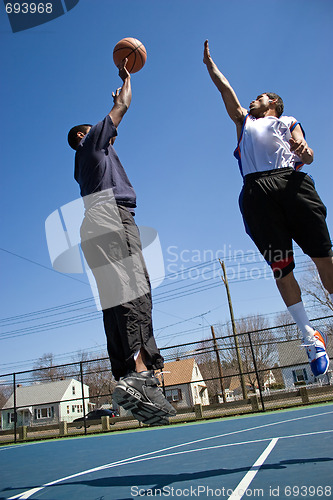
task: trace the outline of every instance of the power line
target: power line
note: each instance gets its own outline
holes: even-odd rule
[[[192,283],[180,286],[176,286],[173,290],[167,290],[154,294],[154,304],[158,304],[182,298],[213,289],[221,285],[218,275],[193,283],[193,278],[190,276],[174,283],[166,283],[163,287],[181,283],[192,280]],[[4,325],[10,326],[24,322],[40,320],[51,317],[85,310],[92,307],[93,298],[88,298],[77,301],[37,311],[1,319],[0,323]],[[62,319],[52,322],[44,323],[22,329],[12,330],[0,334],[0,339],[25,335],[42,331],[47,331],[77,324],[87,321],[91,321],[99,318],[99,312],[92,312],[73,316],[69,318]],[[194,270],[201,269],[204,265],[207,269],[208,263],[214,266],[208,273],[213,273],[218,262],[213,260],[206,262],[181,270],[181,275],[184,275],[185,271],[189,273]],[[252,277],[247,279],[239,277],[239,278],[230,279],[230,283],[242,283],[254,280]],[[261,264],[268,268],[266,263],[262,260]],[[253,264],[253,262],[249,262],[245,264]],[[176,274],[170,274],[168,278]],[[263,276],[256,279],[263,279]],[[302,261],[301,266],[305,264]]]
[[[47,266],[28,258],[23,256],[16,253],[0,247],[0,250],[11,255],[28,262],[40,267],[46,270],[51,271],[60,275],[79,282],[89,286],[89,282],[88,284],[87,282],[74,277],[68,274],[61,273],[61,272],[54,269],[53,267]]]

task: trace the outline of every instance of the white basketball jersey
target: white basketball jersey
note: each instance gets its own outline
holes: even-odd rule
[[[299,157],[290,151],[289,139],[291,138],[291,133],[298,123],[294,117],[281,116],[280,118],[269,116],[257,119],[248,114],[245,118],[240,138],[234,154],[238,161],[242,176],[252,173],[291,167],[298,170],[303,165]]]

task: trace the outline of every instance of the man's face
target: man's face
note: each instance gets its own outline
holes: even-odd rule
[[[251,101],[249,108],[249,113],[256,118],[259,118],[264,116],[269,107],[269,105],[271,101],[267,95],[265,94],[260,94],[255,100]]]

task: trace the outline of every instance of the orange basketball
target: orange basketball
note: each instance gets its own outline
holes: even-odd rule
[[[133,73],[137,72],[142,69],[146,61],[147,55],[146,50],[143,44],[138,40],[134,38],[129,37],[123,39],[118,42],[114,48],[113,53],[113,59],[116,66],[118,66],[122,60],[126,58],[128,59],[127,66],[126,66],[129,73]]]

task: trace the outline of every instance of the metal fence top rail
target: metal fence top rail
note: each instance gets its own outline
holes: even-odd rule
[[[61,364],[38,368],[33,368],[26,370],[1,374],[0,375],[1,378],[16,375],[21,375],[29,373],[34,372],[42,371],[51,368],[57,369],[58,368],[74,366],[79,366],[82,364],[93,363],[95,362],[109,360],[107,356],[106,357],[84,360],[68,363]],[[235,335],[240,336],[249,334],[253,334],[267,331],[274,330],[291,326],[295,326],[297,325],[293,322],[289,323],[285,323],[280,325],[272,326],[244,332],[240,332]],[[213,339],[203,339],[198,341],[198,340],[189,342],[160,348],[160,351],[164,351],[193,345],[203,343],[213,342]],[[320,321],[326,319],[333,318],[333,314],[315,318],[309,320],[312,322]],[[235,337],[232,334],[223,336],[217,337],[216,336],[216,340],[221,340]],[[201,346],[198,351],[204,349]],[[214,325],[216,327],[220,325]]]

